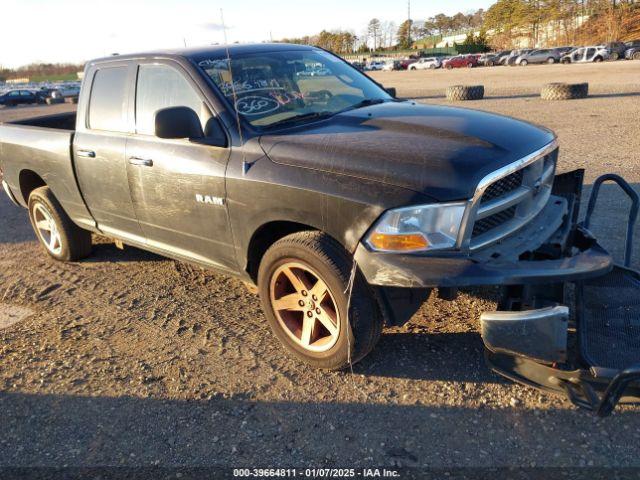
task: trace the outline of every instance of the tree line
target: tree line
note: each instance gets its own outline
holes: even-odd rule
[[[523,44],[551,46],[585,43],[601,43],[611,41],[640,39],[640,0],[498,0],[487,10],[481,9],[465,13],[459,12],[451,16],[441,13],[422,21],[406,20],[399,25],[376,18],[371,19],[361,33],[339,30],[333,31],[323,30],[319,35],[283,39],[282,42],[317,45],[340,54],[412,48],[417,40],[433,37],[433,44],[437,43],[437,38],[455,33],[472,32],[465,42],[467,44],[489,42],[493,48],[513,48]]]
[[[483,29],[492,33],[492,43],[499,48],[513,46],[515,40],[525,38],[532,47],[541,44],[552,46],[588,43],[594,44],[620,40],[635,40],[640,32],[640,1],[636,0],[499,0],[486,11]]]
[[[431,35],[445,35],[455,31],[466,30],[481,27],[485,12],[482,8],[476,11],[465,13],[459,12],[451,16],[440,13],[423,21],[406,20],[399,25],[392,21],[386,21],[375,18],[371,19],[364,30],[359,35],[352,31],[336,30],[332,31],[324,30],[318,34],[295,38],[282,38],[280,42],[287,43],[316,45],[338,53],[366,52],[385,49],[410,48],[413,41]]]
[[[13,69],[2,67],[0,64],[0,80],[4,80],[12,78],[17,78],[28,77],[26,78],[52,76],[68,74],[73,74],[84,69],[84,64],[60,63],[33,63]]]

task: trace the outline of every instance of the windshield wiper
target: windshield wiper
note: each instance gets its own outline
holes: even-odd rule
[[[281,126],[286,124],[293,123],[302,122],[308,120],[314,120],[323,118],[327,118],[334,115],[337,112],[321,111],[315,112],[310,112],[298,114],[275,122],[268,125],[268,128],[272,128],[277,126]]]

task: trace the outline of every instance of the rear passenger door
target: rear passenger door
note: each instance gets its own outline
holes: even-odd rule
[[[205,134],[209,130],[222,132],[223,140],[215,143],[224,145],[226,137],[208,102],[197,84],[179,64],[170,60],[152,60],[138,64],[135,97],[135,131],[127,143],[128,178],[135,212],[150,246],[176,257],[186,258],[219,268],[237,270],[232,239],[228,223],[225,184],[225,172],[230,150],[225,146],[215,146],[210,142],[197,143],[184,139],[161,139],[155,136],[155,113],[161,109],[180,106],[189,107],[198,114]]]
[[[137,221],[130,195],[125,152],[127,138],[132,130],[132,122],[129,115],[129,98],[135,72],[135,65],[123,62],[110,62],[98,66],[90,80],[89,100],[79,106],[79,120],[73,144],[73,154],[80,187],[86,203],[100,230],[109,235],[138,243],[144,243],[144,236]]]

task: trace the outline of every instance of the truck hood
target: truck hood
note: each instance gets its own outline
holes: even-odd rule
[[[260,140],[263,149],[273,162],[376,181],[413,190],[442,202],[471,198],[480,180],[490,173],[542,148],[554,140],[552,131],[511,118],[475,110],[438,106],[423,105],[412,102],[389,102],[339,114],[328,119],[274,134],[263,135]]]

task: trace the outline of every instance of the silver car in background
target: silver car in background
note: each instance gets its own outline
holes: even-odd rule
[[[572,47],[558,47],[560,48],[539,49],[530,51],[522,54],[515,60],[515,65],[526,66],[529,64],[544,64],[542,63],[551,64],[558,63],[563,55],[570,51]]]

